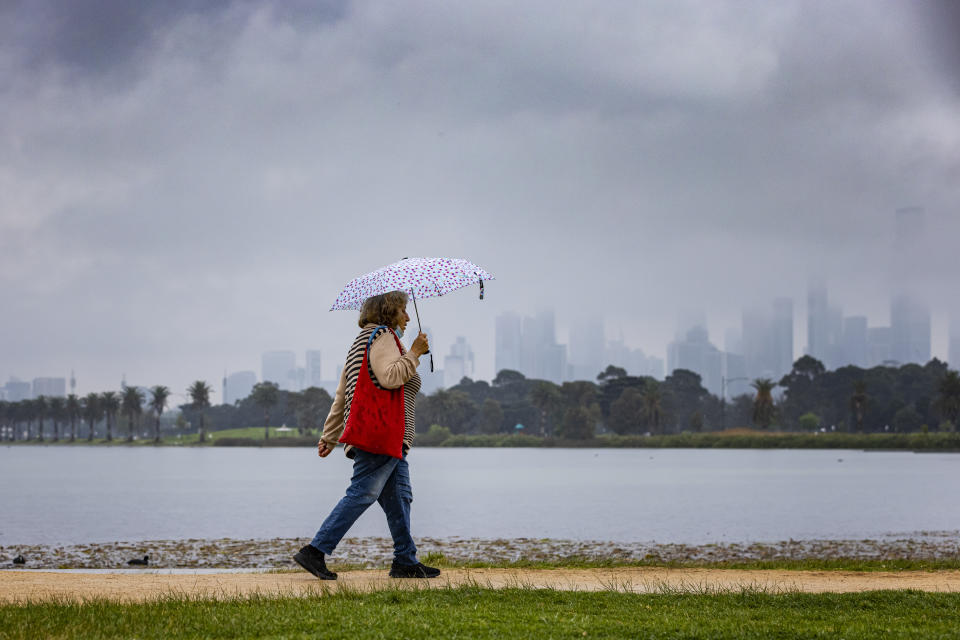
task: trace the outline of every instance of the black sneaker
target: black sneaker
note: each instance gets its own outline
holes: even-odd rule
[[[337,574],[328,570],[325,563],[325,554],[309,544],[300,549],[292,558],[303,568],[321,580],[336,580]]]
[[[434,578],[439,576],[441,572],[439,569],[427,566],[419,562],[414,565],[408,565],[400,564],[394,561],[389,572],[389,576],[393,578]]]

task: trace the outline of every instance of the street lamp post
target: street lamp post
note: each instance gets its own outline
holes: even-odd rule
[[[743,381],[750,379],[747,377],[738,377],[728,378],[722,375],[721,380],[721,431],[725,430],[725,417],[726,395],[726,387],[728,382]]]

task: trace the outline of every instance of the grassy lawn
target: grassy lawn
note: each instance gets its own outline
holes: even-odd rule
[[[364,594],[339,592],[335,594],[302,598],[268,597],[214,601],[172,599],[150,604],[126,605],[104,602],[81,604],[58,603],[0,607],[0,636],[7,638],[243,638],[266,637],[303,638],[592,638],[871,638],[960,638],[960,594],[884,591],[849,594],[772,594],[750,591],[716,594],[663,593],[644,596],[613,591],[594,593],[523,589],[495,590],[473,587],[428,590],[393,590]]]

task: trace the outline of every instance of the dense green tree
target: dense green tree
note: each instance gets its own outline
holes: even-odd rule
[[[76,395],[71,393],[67,396],[65,408],[66,416],[70,426],[70,442],[75,442],[76,438],[76,424],[81,414],[81,403],[79,399]]]
[[[495,434],[501,431],[504,418],[504,413],[499,402],[492,398],[486,398],[480,406],[478,414],[478,425],[480,433],[489,434]]]
[[[912,403],[901,408],[894,416],[892,421],[892,425],[895,431],[905,433],[915,431],[923,424],[923,417]]]
[[[611,364],[607,366],[605,370],[601,372],[597,375],[597,381],[604,382],[613,379],[627,377],[627,373],[626,369]]]
[[[628,387],[623,390],[619,398],[611,404],[610,413],[607,424],[614,432],[621,435],[639,433],[642,425],[643,415],[643,391],[636,387]]]
[[[758,426],[765,429],[769,427],[773,421],[775,407],[772,392],[776,385],[772,380],[765,378],[761,378],[753,381],[751,385],[756,391],[753,408],[753,422]]]
[[[279,400],[279,389],[278,385],[272,382],[266,381],[254,385],[251,395],[253,402],[262,409],[264,418],[265,440],[269,438],[270,409],[278,404]]]
[[[423,424],[437,424],[447,427],[455,434],[465,433],[477,409],[469,395],[455,388],[448,390],[440,390],[428,396],[422,408]],[[421,407],[418,403],[418,414],[421,414]]]
[[[142,391],[138,387],[124,386],[121,401],[121,410],[127,416],[128,426],[128,434],[127,441],[131,443],[134,439],[134,430],[135,426],[138,422],[143,410],[143,405],[145,397]]]
[[[693,413],[703,410],[703,403],[709,396],[709,392],[702,386],[700,374],[684,369],[675,369],[664,381],[661,386],[664,408],[664,423],[673,425],[678,430],[687,428]]]
[[[188,395],[190,398],[190,408],[199,414],[198,442],[204,443],[206,439],[205,424],[205,410],[210,407],[209,397],[211,389],[205,381],[196,380],[187,390]]]
[[[811,412],[808,412],[800,417],[798,421],[800,428],[804,431],[814,432],[820,428],[821,420],[817,415]]]
[[[171,391],[165,385],[156,385],[150,388],[151,397],[149,402],[150,408],[154,415],[155,421],[155,427],[154,442],[160,443],[160,420],[162,415],[166,408]]]
[[[854,385],[854,391],[851,397],[850,402],[852,413],[856,427],[858,433],[863,433],[864,416],[869,398],[866,391],[866,385],[864,381],[858,380]]]
[[[960,417],[960,373],[954,370],[947,370],[939,381],[937,387],[938,396],[936,402],[937,409],[941,417],[952,425],[956,426]]]
[[[525,381],[526,377],[521,373],[517,371],[508,369],[504,369],[497,373],[497,374],[491,384],[495,387],[502,387],[507,385]]]
[[[333,400],[326,390],[318,387],[311,387],[299,393],[289,393],[288,398],[288,403],[293,411],[297,426],[300,434],[304,435],[312,430],[321,428],[330,410]]]
[[[652,433],[657,433],[660,429],[663,417],[662,396],[659,383],[651,379],[644,388],[641,399],[642,403],[641,413],[643,426]]]
[[[552,435],[555,416],[562,408],[562,397],[557,386],[550,381],[538,380],[534,384],[529,393],[529,399],[531,403],[540,413],[539,427],[541,436]]]
[[[593,413],[590,409],[579,405],[567,408],[564,413],[561,423],[558,429],[559,435],[565,438],[575,440],[587,440],[594,437],[594,433],[596,421],[595,413],[599,411],[598,406]]]

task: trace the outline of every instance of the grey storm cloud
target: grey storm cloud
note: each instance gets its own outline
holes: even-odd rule
[[[481,306],[471,291],[424,304],[440,353],[457,334],[474,342],[481,375],[492,375],[492,316],[504,310],[555,306],[561,326],[572,317],[600,313],[635,346],[661,353],[678,309],[701,308],[730,325],[743,307],[782,293],[799,298],[810,274],[826,274],[840,296],[882,321],[889,288],[893,210],[908,203],[926,206],[931,235],[920,274],[932,297],[940,296],[957,274],[951,258],[960,183],[960,108],[956,80],[956,9],[948,2],[713,2],[517,3],[368,2],[21,2],[0,7],[0,105],[0,287],[8,306],[0,375],[32,376],[76,366],[101,385],[112,384],[123,370],[138,381],[183,386],[196,376],[217,380],[223,369],[256,369],[261,350],[322,347],[330,375],[352,330],[352,316],[326,312],[339,287],[354,276],[407,255],[464,255],[498,275]]]

